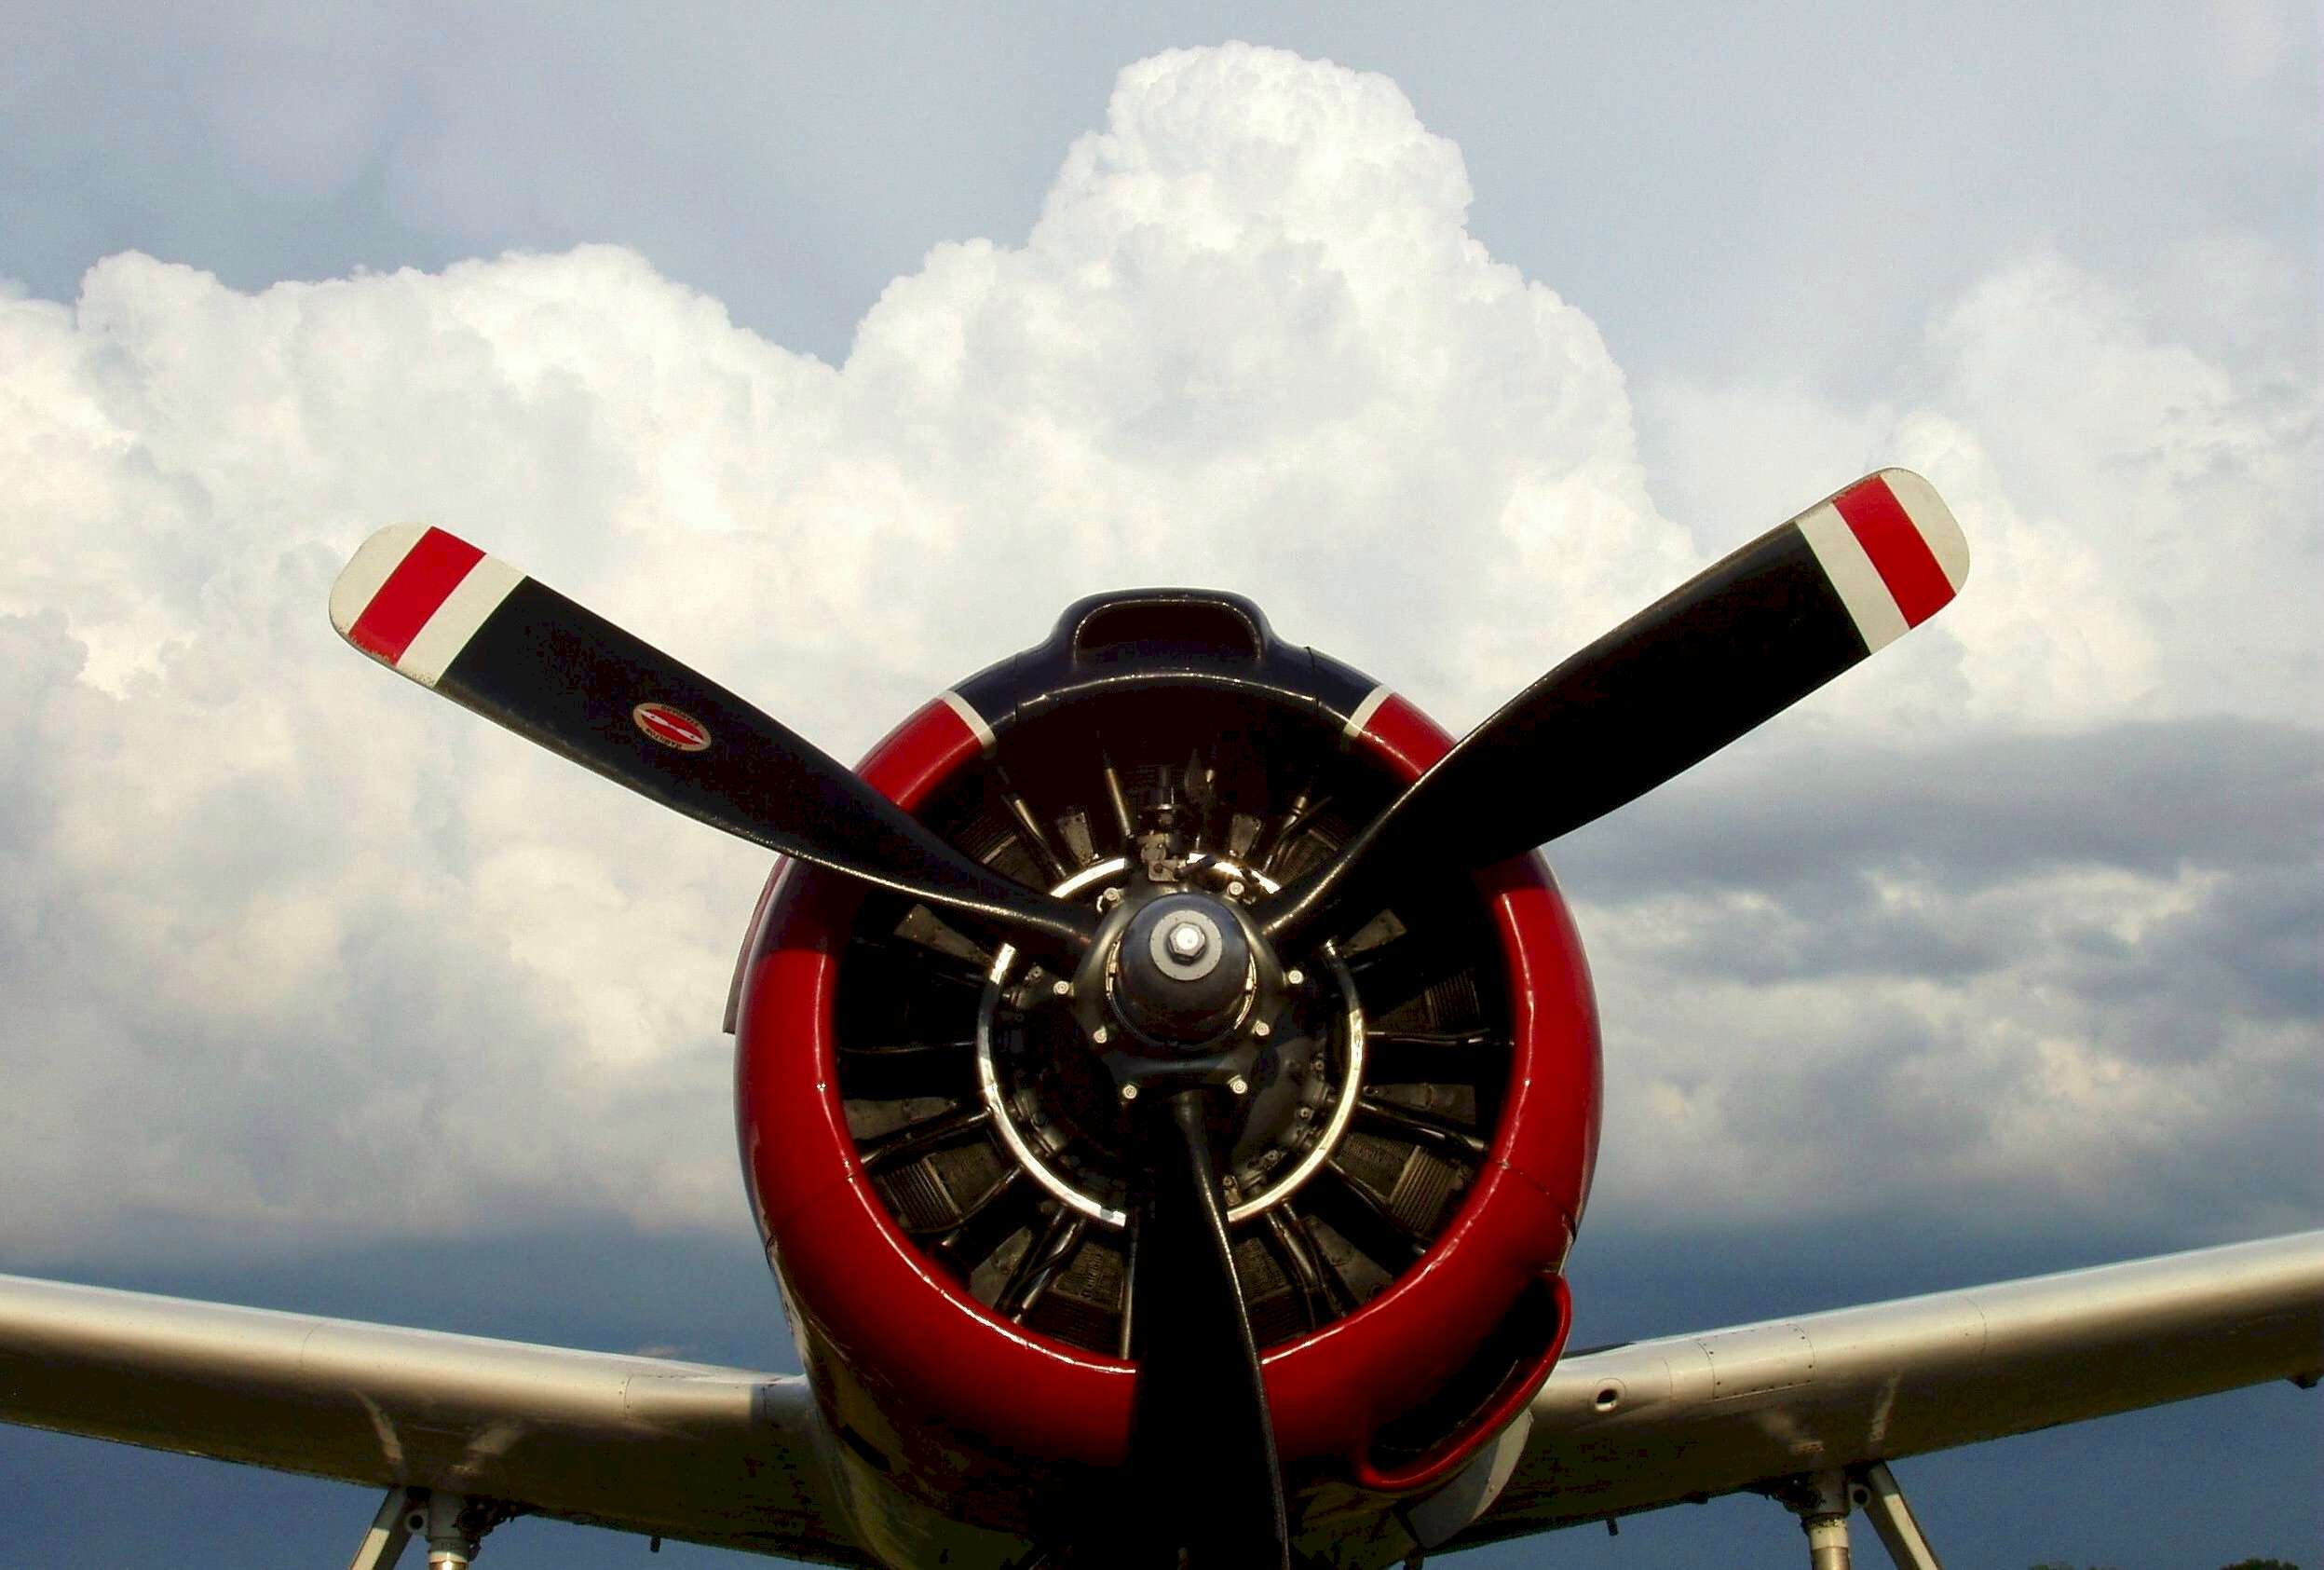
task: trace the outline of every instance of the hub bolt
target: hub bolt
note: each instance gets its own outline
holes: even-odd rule
[[[1135,1084],[1125,1084],[1121,1088],[1121,1098],[1124,1102],[1133,1101],[1137,1099],[1139,1093],[1138,1086]]]
[[[1190,922],[1183,922],[1170,929],[1166,941],[1170,953],[1178,960],[1190,962],[1200,958],[1207,946],[1206,935],[1201,927]]]
[[[1230,1078],[1228,1086],[1231,1093],[1237,1096],[1241,1096],[1246,1094],[1248,1090],[1247,1081],[1243,1077],[1238,1075]]]
[[[1251,1033],[1257,1038],[1264,1038],[1271,1034],[1271,1026],[1264,1019],[1254,1022],[1251,1028]]]
[[[1286,971],[1284,978],[1287,985],[1295,987],[1303,985],[1305,978],[1303,973],[1299,969],[1294,968]]]

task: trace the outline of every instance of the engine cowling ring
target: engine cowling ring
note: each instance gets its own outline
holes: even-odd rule
[[[746,953],[738,1023],[738,1113],[747,1182],[811,1373],[835,1426],[849,1444],[895,1463],[892,1475],[938,1501],[991,1469],[1117,1465],[1125,1450],[1135,1365],[1030,1331],[996,1315],[919,1252],[872,1191],[843,1115],[834,1051],[837,955],[862,897],[846,881],[795,867],[778,868]],[[1586,1195],[1598,1129],[1598,1044],[1586,972],[1570,920],[1539,856],[1527,855],[1480,874],[1508,983],[1512,1064],[1499,1125],[1485,1167],[1434,1247],[1390,1287],[1343,1318],[1266,1352],[1263,1361],[1280,1447],[1290,1463],[1334,1457],[1372,1487],[1421,1488],[1463,1462],[1545,1372],[1564,1335],[1562,1283],[1555,1282]],[[908,811],[976,759],[991,734],[952,695],[927,704],[870,753],[860,772]],[[1457,1380],[1524,1299],[1554,1290],[1556,1323],[1439,1443],[1375,1457],[1375,1440]],[[1402,699],[1377,692],[1344,717],[1358,747],[1407,782],[1449,747],[1449,737]]]

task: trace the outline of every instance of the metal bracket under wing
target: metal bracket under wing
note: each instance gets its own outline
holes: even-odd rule
[[[414,1500],[406,1490],[397,1487],[388,1489],[382,1505],[350,1563],[349,1570],[394,1570],[409,1541],[413,1528]],[[419,1521],[424,1525],[424,1512]]]

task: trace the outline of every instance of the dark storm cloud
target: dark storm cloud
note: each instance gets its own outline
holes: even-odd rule
[[[1829,732],[1812,754],[1791,745],[1766,757],[1752,741],[1559,843],[1553,854],[1563,877],[1589,899],[1616,903],[1666,891],[1785,890],[1821,911],[1860,902],[1865,873],[1881,868],[1964,893],[2013,877],[2070,866],[2110,866],[2160,877],[2182,867],[2247,869],[2312,862],[2324,812],[2324,733],[2232,717],[2110,725],[2067,735],[1985,733],[1952,744],[1908,745]]]
[[[2174,1241],[2303,1224],[2324,1201],[2314,1145],[2324,1105],[2315,1064],[2324,1050],[2323,750],[2313,730],[2222,717],[2105,726],[2064,735],[1983,732],[1952,744],[1880,744],[1836,729],[1779,748],[1749,743],[1552,849],[1563,884],[1578,903],[1607,1021],[1610,1130],[1600,1201],[1633,1220],[1692,1205],[1745,1215],[1772,1203],[1818,1214],[1921,1207],[1975,1229],[2130,1223]]]
[[[2103,1039],[2133,1058],[2194,1058],[2221,1047],[2223,1032],[2259,1021],[2314,1031],[2324,1018],[2324,863],[2317,834],[2324,818],[2324,745],[2315,732],[2257,722],[2222,718],[2113,727],[2070,737],[1984,736],[1949,747],[1829,757],[1797,754],[1701,771],[1556,847],[1568,891],[1597,909],[1637,908],[1677,894],[1699,918],[1677,923],[1661,961],[1678,971],[1765,986],[1858,976],[1920,976],[1956,986],[2005,971],[2083,1000],[2109,1020]]]

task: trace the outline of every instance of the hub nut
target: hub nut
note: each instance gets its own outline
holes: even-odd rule
[[[1108,953],[1108,995],[1121,1018],[1165,1055],[1180,1054],[1218,1037],[1231,1024],[1245,997],[1255,968],[1246,932],[1228,906],[1209,895],[1183,892],[1153,899],[1138,909]]]

